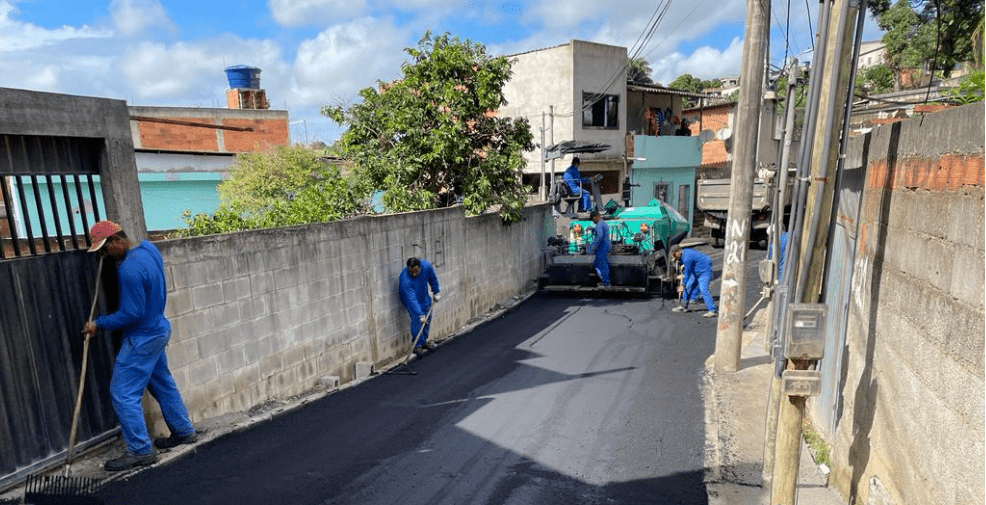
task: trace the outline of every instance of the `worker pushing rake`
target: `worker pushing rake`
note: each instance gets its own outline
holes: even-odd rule
[[[407,260],[406,265],[399,277],[398,288],[400,298],[408,312],[410,320],[410,329],[413,336],[411,343],[411,350],[401,367],[406,369],[406,364],[412,353],[421,356],[434,348],[434,344],[428,341],[431,317],[434,306],[441,298],[439,282],[433,266],[429,261],[420,258],[412,257]]]

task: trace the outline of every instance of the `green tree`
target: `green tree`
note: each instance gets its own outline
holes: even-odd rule
[[[716,88],[721,86],[721,82],[717,79],[709,80],[704,80],[694,77],[690,74],[686,73],[679,76],[669,85],[670,88],[699,93],[708,88]],[[687,108],[691,106],[697,101],[687,97],[684,101]]]
[[[628,59],[628,80],[634,83],[652,84],[653,80],[650,76],[652,70],[648,62],[642,58],[637,57]]]
[[[861,96],[885,93],[894,90],[894,74],[887,65],[875,65],[864,69],[857,74],[855,86],[855,94]]]
[[[454,205],[460,201],[469,214],[478,214],[494,208],[506,222],[518,221],[531,188],[521,183],[522,168],[527,164],[520,153],[533,150],[533,137],[528,120],[498,117],[494,113],[506,103],[501,89],[511,76],[510,61],[505,57],[490,57],[482,44],[460,40],[447,34],[436,36],[426,33],[415,48],[405,49],[412,61],[402,67],[403,78],[360,91],[361,102],[348,106],[325,106],[321,112],[347,128],[336,145],[354,164],[354,171],[371,186],[384,191],[383,202],[389,209],[397,211],[421,210]]]
[[[220,206],[214,214],[201,213],[193,216],[187,209],[182,216],[186,226],[178,231],[179,236],[191,236],[332,221],[360,213],[362,203],[368,194],[368,188],[360,186],[359,182],[343,176],[337,167],[326,164],[319,160],[319,151],[302,146],[275,147],[269,151],[239,154],[230,169],[230,177],[216,187],[220,197]]]
[[[956,64],[971,61],[975,54],[976,47],[972,42],[973,35],[983,18],[983,0],[926,0],[913,4],[908,0],[899,0],[891,5],[890,0],[880,0],[870,4],[871,12],[877,17],[880,28],[886,32],[883,38],[886,48],[885,58],[886,64],[895,76],[895,89],[900,89],[903,73],[912,69],[927,70],[949,77]]]

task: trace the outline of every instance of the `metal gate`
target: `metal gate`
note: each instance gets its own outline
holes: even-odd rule
[[[0,449],[0,490],[18,483],[24,476],[58,463],[65,456],[81,367],[83,340],[81,332],[91,307],[98,257],[85,251],[90,242],[86,229],[99,217],[93,177],[98,174],[101,140],[44,136],[0,135],[0,191],[5,216],[0,234]],[[111,337],[97,336],[90,344],[88,370],[77,436],[80,449],[98,442],[116,431],[117,422],[111,406],[108,391],[115,345]],[[106,313],[116,301],[116,271],[111,265],[105,265],[102,294],[96,313]]]

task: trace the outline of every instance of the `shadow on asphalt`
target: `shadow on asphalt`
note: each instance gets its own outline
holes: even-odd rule
[[[442,345],[436,352],[411,363],[418,375],[381,375],[253,427],[212,440],[170,464],[152,467],[125,480],[112,482],[97,494],[108,504],[235,503],[241,505],[279,503],[324,505],[517,503],[548,505],[603,503],[640,504],[665,503],[707,505],[702,470],[596,485],[557,471],[463,429],[458,426],[494,400],[489,395],[628,371],[631,367],[566,375],[524,363],[540,356],[518,346],[578,310],[572,298],[537,294],[508,312]],[[619,306],[624,300],[591,299],[577,303],[596,306]],[[524,382],[499,380],[521,371]],[[459,461],[469,457],[480,457],[480,461]],[[517,383],[516,390],[504,386]]]

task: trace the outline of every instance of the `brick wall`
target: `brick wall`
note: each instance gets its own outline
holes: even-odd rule
[[[205,120],[201,118],[175,116],[166,119],[253,129],[250,131],[240,131],[143,121],[136,121],[139,138],[139,147],[146,150],[156,149],[174,151],[213,152],[249,152],[266,150],[273,146],[290,144],[287,119],[237,119]]]
[[[223,122],[227,126],[250,128],[254,131],[246,132],[223,130],[222,134],[226,151],[233,152],[244,152],[263,151],[275,146],[288,144],[289,134],[287,121],[261,120],[243,120],[229,119]]]
[[[198,151],[215,152],[220,151],[218,130],[213,128],[193,127],[182,125],[152,122],[136,121],[140,146],[145,149],[156,149],[178,151]],[[207,123],[197,118],[170,117],[165,119],[191,121]],[[216,124],[214,121],[207,124]]]
[[[834,437],[832,483],[854,503],[939,504],[980,504],[984,502],[984,362],[986,358],[984,319],[984,203],[983,104],[980,103],[874,129],[872,133],[852,139],[851,157],[869,156],[863,194],[842,367],[840,413]],[[882,489],[879,499],[870,489]]]
[[[697,136],[701,130],[709,130],[716,133],[729,126],[729,116],[732,109],[730,104],[718,107],[687,110],[682,113],[690,122],[689,127],[693,136]],[[702,166],[724,167],[728,160],[728,154],[725,147],[724,141],[717,137],[704,143],[702,149]]]
[[[290,144],[289,117],[286,111],[251,109],[225,109],[211,108],[130,106],[132,137],[135,148],[139,150],[157,150],[179,152],[233,153],[263,151],[275,146],[286,146]]]
[[[408,316],[397,295],[397,278],[409,256],[423,257],[435,264],[443,296],[433,321],[432,336],[441,339],[500,302],[532,286],[542,267],[541,247],[554,230],[548,205],[528,207],[521,222],[505,227],[495,214],[465,218],[460,208],[363,218],[341,222],[157,242],[164,258],[169,291],[167,313],[174,330],[168,352],[170,364],[194,422],[246,410],[272,399],[283,399],[313,388],[320,376],[335,375],[344,383],[353,380],[356,362],[367,361],[382,365],[403,356],[409,332]],[[150,406],[149,418],[158,433],[167,431],[154,405]]]

